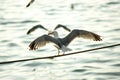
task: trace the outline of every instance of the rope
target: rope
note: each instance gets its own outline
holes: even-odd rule
[[[62,55],[57,55],[44,57],[40,57],[28,59],[15,60],[9,61],[0,62],[0,64],[5,64],[19,62],[30,61],[34,60],[45,59],[52,59],[58,57],[66,56],[80,53],[88,52],[98,50],[112,47],[119,46],[120,46],[120,44],[115,44],[113,45],[105,46],[97,48],[90,49],[76,52],[69,53]]]

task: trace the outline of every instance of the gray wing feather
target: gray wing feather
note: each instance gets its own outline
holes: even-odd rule
[[[71,32],[71,30],[65,26],[60,24],[59,24],[53,29],[55,30],[59,28],[62,28],[70,32]]]
[[[82,38],[89,39],[95,41],[101,41],[102,40],[100,35],[97,34],[89,31],[83,30],[79,30],[79,35],[78,36]]]
[[[62,39],[63,44],[67,46],[71,41],[78,37],[88,39],[90,39],[94,41],[101,41],[102,40],[100,35],[97,34],[89,31],[84,30],[80,30],[76,29],[75,30],[71,30],[73,31],[66,36],[66,37]]]
[[[39,24],[40,25],[36,25],[32,27],[32,28],[28,30],[27,34],[29,34],[39,28],[43,29],[47,31],[48,31],[46,28]]]
[[[30,50],[35,50],[46,45],[47,43],[51,43],[50,42],[55,44],[55,45],[60,47],[60,43],[57,41],[58,40],[52,37],[47,35],[42,35],[44,36],[39,37],[32,42],[31,42],[29,46],[30,48]]]

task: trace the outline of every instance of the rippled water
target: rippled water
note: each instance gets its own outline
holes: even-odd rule
[[[0,62],[5,61],[20,59],[40,57],[44,56],[55,55],[57,54],[57,50],[53,47],[49,46],[49,45],[40,49],[36,51],[29,51],[28,47],[29,43],[39,36],[43,34],[44,34],[48,33],[42,30],[37,30],[30,35],[26,35],[27,30],[31,28],[32,26],[37,24],[41,24],[47,28],[52,29],[58,24],[62,24],[67,26],[71,29],[75,29],[75,28],[87,30],[92,31],[99,34],[103,37],[103,41],[99,42],[88,41],[86,40],[80,39],[82,40],[77,39],[72,42],[69,46],[73,51],[77,51],[82,50],[98,47],[107,45],[119,43],[120,39],[120,4],[120,0],[84,0],[45,0],[39,1],[41,0],[36,0],[29,8],[25,8],[26,4],[30,1],[28,0],[0,0],[0,39]],[[8,64],[0,64],[0,80],[119,80],[120,78],[120,49],[119,45],[118,47],[115,47],[96,51],[88,52],[82,54],[78,54],[52,59],[40,60],[25,62],[14,63]],[[69,33],[67,32],[62,29],[58,29],[59,33],[61,37],[63,37]],[[71,5],[74,5],[73,9],[71,9]]]

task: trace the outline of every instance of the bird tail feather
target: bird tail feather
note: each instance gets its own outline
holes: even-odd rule
[[[65,52],[73,50],[64,46],[62,46],[62,51]]]

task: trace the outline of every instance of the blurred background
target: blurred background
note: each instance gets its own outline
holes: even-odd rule
[[[21,59],[30,58],[40,57],[44,56],[57,55],[57,49],[52,46],[53,45],[48,45],[36,51],[29,51],[29,46],[28,48],[29,43],[38,37],[44,34],[47,34],[47,32],[43,30],[39,29],[29,35],[25,34],[29,29],[35,25],[40,24],[47,28],[48,29],[52,30],[58,24],[62,24],[67,26],[68,28],[73,29],[81,29],[91,31],[96,33],[102,36],[103,40],[104,41],[98,42],[91,41],[89,40],[79,39],[75,39],[68,47],[72,49],[72,52],[77,51],[88,49],[115,44],[119,43],[120,39],[120,4],[120,0],[64,0],[35,0],[27,9],[26,6],[30,0],[0,0],[0,56],[0,62],[5,61]],[[9,64],[0,64],[0,79],[3,80],[40,80],[38,79],[45,80],[119,80],[120,72],[120,49],[119,45],[118,47],[109,48],[90,52],[87,52],[82,54],[78,54],[62,57],[53,59],[39,60],[34,61],[24,62]],[[60,37],[65,37],[65,36],[70,33],[68,32],[63,29],[59,29],[57,30],[59,33]]]

